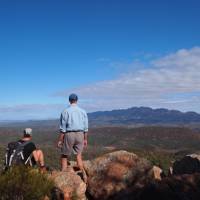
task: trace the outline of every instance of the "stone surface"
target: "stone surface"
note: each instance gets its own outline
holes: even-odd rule
[[[171,176],[162,178],[162,169],[156,166],[152,166],[148,160],[139,157],[135,154],[124,151],[117,151],[115,152],[106,154],[91,161],[84,161],[84,167],[88,176],[87,193],[87,199],[86,196],[86,185],[82,180],[78,174],[79,170],[75,162],[71,162],[68,172],[62,172],[54,171],[50,177],[55,181],[56,187],[53,193],[51,200],[71,200],[75,199],[77,200],[96,199],[129,200],[127,199],[136,200],[147,200],[152,199],[157,200],[181,200],[185,199],[200,200],[200,174],[196,173],[200,168],[200,156],[196,154],[188,155],[182,159],[175,162],[172,169],[173,173]],[[174,175],[175,173],[180,175]]]
[[[120,200],[124,199],[141,200],[189,200],[199,200],[200,198],[200,189],[199,191],[200,185],[200,174],[186,174],[184,175],[174,176],[166,178],[160,181],[156,181],[148,184],[143,188],[139,191],[134,191],[134,189],[131,193],[127,194],[122,194],[121,199],[119,195],[116,199],[120,199]]]
[[[106,154],[92,161],[85,164],[85,168],[88,175],[88,189],[87,187],[88,192],[92,197],[94,199],[106,199],[110,198],[114,195],[121,191],[126,189],[131,186],[142,187],[148,179],[153,179],[153,175],[152,166],[147,160],[140,158],[135,154],[124,151],[117,151],[112,153]]]
[[[85,200],[86,198],[85,194],[86,190],[86,185],[78,175],[72,169],[65,172],[55,171],[51,174],[50,178],[53,179],[56,185],[56,187],[52,195],[54,196],[53,199],[56,200],[64,199],[65,200],[70,200],[74,199],[81,200]]]

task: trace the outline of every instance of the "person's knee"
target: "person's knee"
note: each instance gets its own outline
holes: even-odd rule
[[[43,151],[39,149],[36,150],[36,151],[39,156],[42,155],[43,155]]]
[[[35,161],[37,162],[39,159],[39,157],[37,151],[38,150],[34,150],[32,153],[33,156]]]
[[[39,150],[34,150],[33,152],[33,156],[36,162],[40,160],[43,156],[43,154],[42,150],[38,149]]]

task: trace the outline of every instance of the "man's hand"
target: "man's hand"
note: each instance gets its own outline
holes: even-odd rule
[[[88,143],[87,139],[84,139],[84,147],[87,147]]]
[[[87,132],[84,132],[84,147],[86,148],[88,144],[88,142],[87,137],[88,139],[87,134],[88,136]]]
[[[62,147],[63,142],[59,140],[57,143],[57,147],[60,148]]]
[[[56,145],[58,148],[61,148],[63,144],[64,138],[64,133],[62,132],[60,132],[58,139],[58,141]]]

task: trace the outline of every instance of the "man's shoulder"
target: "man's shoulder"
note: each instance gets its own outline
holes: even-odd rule
[[[78,106],[76,107],[82,112],[86,114],[86,111],[82,108]]]
[[[78,110],[80,112],[86,114],[86,111],[77,105],[75,106],[69,106],[62,111],[62,115],[66,115],[65,114],[73,112]]]
[[[35,143],[34,142],[30,140],[26,141],[22,140],[19,140],[20,143],[27,145],[34,145],[35,147]]]
[[[32,141],[28,141],[27,143],[33,145],[34,145],[36,144]]]
[[[28,150],[32,151],[36,149],[36,147],[35,143],[31,141],[27,141],[27,142],[24,147],[26,149],[30,149]]]
[[[65,114],[69,111],[69,107],[68,107],[64,109],[61,113],[64,115]]]

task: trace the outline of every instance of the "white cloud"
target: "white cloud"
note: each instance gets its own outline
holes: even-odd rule
[[[158,59],[154,59],[144,63],[137,60],[135,60],[131,63],[117,63],[116,66],[120,68],[121,76],[113,80],[98,82],[90,85],[86,85],[78,88],[74,88],[56,93],[55,96],[58,96],[66,98],[72,91],[78,94],[80,99],[79,104],[89,112],[101,110],[108,110],[133,107],[134,106],[147,106],[155,108],[161,107],[165,108],[182,110],[183,111],[188,111],[192,110],[200,113],[200,47],[196,47],[191,49],[183,49],[169,55],[163,56]],[[0,106],[0,120],[13,119],[13,120],[54,118],[58,118],[62,110],[67,105],[57,104],[29,104],[25,105],[6,106],[4,105]],[[115,65],[113,62],[111,66]]]
[[[195,96],[196,97],[200,96],[200,47],[196,47],[188,50],[183,49],[155,60],[151,60],[145,67],[141,68],[134,67],[133,70],[128,73],[121,75],[118,79],[100,82],[89,85],[57,93],[58,96],[66,96],[71,92],[75,92],[80,95],[81,99],[88,100],[92,103],[81,103],[84,107],[91,111],[98,110],[103,110],[119,108],[125,108],[135,106],[165,107],[170,108],[184,110],[194,110],[199,112],[200,110],[196,104]],[[145,64],[133,61],[133,67],[137,64],[142,66]],[[187,95],[187,99],[185,100],[184,94]]]

